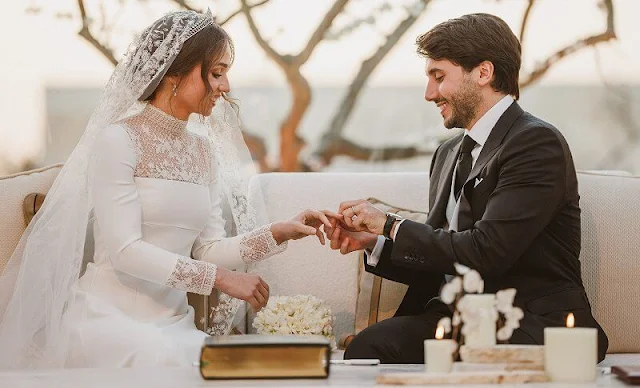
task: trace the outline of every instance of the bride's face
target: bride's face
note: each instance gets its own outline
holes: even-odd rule
[[[207,74],[207,78],[211,91],[208,91],[203,81],[202,74],[202,65],[198,65],[187,74],[183,82],[184,86],[182,92],[177,93],[189,112],[200,114],[204,116],[209,116],[217,100],[223,95],[221,94],[230,92],[230,87],[227,73],[230,67],[231,53],[228,47],[223,56],[220,60],[213,63]]]

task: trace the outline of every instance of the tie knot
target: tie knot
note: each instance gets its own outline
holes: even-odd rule
[[[461,143],[460,153],[470,153],[473,149],[475,147],[476,143],[470,136],[466,135],[463,138],[462,145]]]

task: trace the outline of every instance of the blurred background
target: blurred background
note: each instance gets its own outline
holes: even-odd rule
[[[0,45],[0,176],[66,160],[78,140],[117,61],[135,35],[164,13],[179,9],[210,10],[235,41],[236,58],[230,74],[233,97],[238,98],[247,141],[262,171],[427,171],[435,147],[445,139],[456,134],[458,130],[446,130],[435,105],[424,101],[424,60],[415,53],[415,38],[440,22],[466,13],[485,12],[503,17],[523,43],[520,102],[524,109],[555,125],[567,138],[578,169],[623,170],[640,175],[640,35],[637,23],[640,0],[207,0],[17,0],[3,3]]]

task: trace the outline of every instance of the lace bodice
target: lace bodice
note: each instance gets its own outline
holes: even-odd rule
[[[154,178],[187,182],[204,185],[208,184],[211,178],[211,149],[206,139],[187,130],[187,121],[180,120],[164,112],[149,103],[141,113],[126,120],[125,124],[129,135],[134,144],[138,159],[134,173],[136,177]]]

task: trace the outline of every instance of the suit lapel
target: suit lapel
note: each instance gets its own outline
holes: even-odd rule
[[[482,150],[463,187],[460,199],[458,214],[458,230],[466,230],[472,228],[474,222],[471,208],[470,197],[472,194],[475,180],[480,174],[487,163],[495,154],[502,143],[504,138],[509,131],[516,119],[521,116],[524,112],[518,104],[514,101],[499,119],[493,128],[482,149]]]
[[[444,223],[446,207],[450,196],[453,172],[455,164],[463,136],[459,136],[458,140],[454,144],[456,145],[448,149],[448,153],[443,164],[438,181],[437,193],[434,202],[433,208],[430,212],[427,221],[428,224],[434,227],[440,227]]]
[[[502,142],[504,138],[517,118],[521,116],[524,112],[520,106],[514,101],[507,109],[496,123],[485,143],[480,154],[465,183],[465,187],[469,181],[474,181],[486,164],[496,152],[498,147]]]

